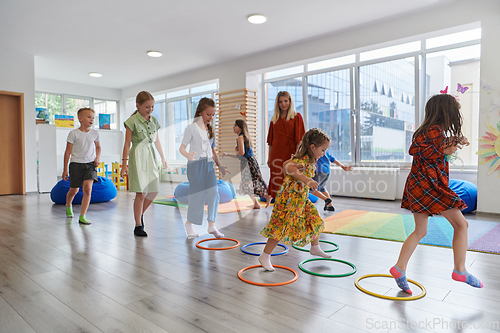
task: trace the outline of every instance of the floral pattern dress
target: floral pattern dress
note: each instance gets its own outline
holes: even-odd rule
[[[302,247],[317,238],[322,232],[324,228],[324,223],[315,206],[308,198],[309,192],[309,186],[287,174],[277,194],[272,214],[269,222],[261,232],[262,236],[280,241],[286,244]],[[303,174],[311,179],[314,174],[315,163],[311,163],[310,159],[307,155],[299,159],[294,158],[292,161],[300,164],[304,167]]]

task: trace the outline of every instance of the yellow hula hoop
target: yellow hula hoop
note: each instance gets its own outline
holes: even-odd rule
[[[354,282],[356,287],[361,291],[370,295],[381,298],[385,299],[394,300],[407,301],[416,300],[422,298],[426,295],[426,291],[425,287],[421,284],[411,279],[407,279],[407,281],[418,286],[422,291],[422,293],[418,295],[406,297],[393,297],[375,293],[368,290],[364,288],[359,285],[359,281],[366,278],[373,277],[388,277],[393,278],[392,275],[386,274],[368,274],[358,277]]]

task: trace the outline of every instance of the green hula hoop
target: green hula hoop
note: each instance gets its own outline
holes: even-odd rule
[[[330,244],[336,247],[333,249],[328,250],[324,251],[325,253],[328,252],[333,252],[338,250],[339,249],[339,245],[333,242],[325,240],[319,240],[319,242]],[[297,246],[293,244],[292,243],[292,247],[298,250],[306,252],[309,252],[310,250],[300,247]]]
[[[331,258],[314,258],[303,261],[299,264],[299,268],[303,271],[309,274],[324,277],[344,277],[352,275],[356,273],[357,269],[355,265],[349,262],[343,260]],[[304,264],[311,261],[316,261],[318,260],[323,260],[340,262],[348,265],[352,267],[353,269],[352,271],[344,274],[325,274],[313,272],[308,270],[303,267],[303,263]]]

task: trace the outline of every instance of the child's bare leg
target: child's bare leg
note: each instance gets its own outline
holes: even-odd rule
[[[264,196],[266,200],[266,208],[270,205],[272,198],[272,196],[268,194],[267,194]]]
[[[93,183],[93,179],[89,179],[91,180],[85,180],[83,184],[82,191],[83,189],[83,196],[81,204],[81,215],[85,215],[88,209],[90,203],[92,188]]]
[[[407,265],[410,258],[417,246],[421,239],[426,236],[427,232],[428,220],[428,215],[420,213],[414,213],[415,226],[415,230],[408,237],[402,246],[401,250],[396,266],[402,270],[406,272]]]
[[[86,219],[85,215],[88,209],[90,203],[92,188],[93,183],[93,179],[89,179],[91,180],[85,180],[83,184],[82,191],[83,189],[83,196],[81,204],[81,211],[79,219],[79,222],[83,224],[90,224],[89,220]]]
[[[136,195],[134,202],[134,214],[135,226],[141,226],[141,216],[143,212],[143,210],[145,199],[145,195],[146,194],[137,192]]]
[[[145,197],[142,210],[142,215],[147,210],[156,197],[158,193],[159,192],[154,192],[152,193],[148,193]]]
[[[311,242],[311,246],[310,253],[312,255],[319,256],[325,258],[331,258],[331,255],[328,254],[324,252],[321,248],[319,244],[319,237],[317,237]]]
[[[149,193],[145,196],[143,205],[142,209],[141,220],[141,225],[144,229],[144,224],[143,215],[148,208],[151,204],[155,198],[157,196],[158,192],[152,192],[154,193]]]
[[[452,274],[452,278],[457,281],[464,282],[474,287],[482,288],[483,286],[482,282],[466,271],[465,265],[468,237],[467,238],[468,228],[468,222],[458,208],[454,208],[440,213],[450,222],[454,229],[454,233],[452,245],[454,256],[454,270]]]
[[[409,287],[406,277],[406,270],[408,262],[410,258],[417,246],[421,239],[427,234],[428,216],[427,214],[419,213],[414,213],[415,226],[415,230],[408,237],[402,246],[400,254],[396,265],[391,268],[390,271],[391,274],[396,280],[397,285],[404,291],[410,294],[413,294]]]
[[[265,270],[270,271],[274,271],[274,267],[272,265],[270,261],[270,257],[272,252],[279,242],[279,240],[274,240],[276,239],[269,238],[264,249],[262,254],[260,255],[258,259],[260,263],[264,268]]]
[[[144,226],[142,224],[142,214],[144,210],[144,206],[146,197],[145,193],[141,193],[137,192],[136,195],[134,202],[134,218],[135,222],[134,235],[138,236],[143,237],[147,236],[147,234],[144,230]]]
[[[252,195],[249,195],[249,196],[252,200],[254,207],[252,208],[256,209],[260,209],[261,207],[256,197]]]
[[[321,193],[327,198],[330,198],[330,196],[329,192],[325,189],[326,190]],[[331,203],[327,206],[332,206],[332,203]]]

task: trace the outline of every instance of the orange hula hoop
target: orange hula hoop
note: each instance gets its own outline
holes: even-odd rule
[[[247,270],[252,268],[263,267],[260,265],[252,265],[254,266],[249,266],[242,269],[238,272],[238,277],[243,281],[247,283],[259,286],[265,286],[269,287],[286,285],[295,282],[298,278],[298,273],[294,270],[291,268],[285,266],[277,265],[273,265],[273,267],[278,268],[280,268],[291,271],[294,275],[294,276],[291,280],[277,283],[263,283],[251,281],[247,279],[243,278],[242,273]]]
[[[240,242],[238,240],[230,238],[211,238],[207,239],[201,240],[196,243],[196,247],[206,250],[225,250],[235,248],[239,246],[240,244]],[[227,240],[231,241],[236,242],[236,244],[232,246],[229,247],[215,248],[204,247],[199,245],[200,243],[208,241],[212,241],[213,240]]]

